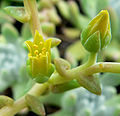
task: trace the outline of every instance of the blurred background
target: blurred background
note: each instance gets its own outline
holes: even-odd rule
[[[81,32],[87,25],[92,18],[103,9],[107,9],[109,11],[111,23],[112,40],[109,46],[102,51],[98,55],[98,61],[105,61],[120,62],[120,4],[120,0],[37,0],[37,4],[39,12],[39,19],[41,23],[42,30],[47,37],[55,37],[61,39],[62,41],[60,45],[51,49],[52,55],[52,63],[55,58],[60,57],[64,58],[70,62],[72,68],[73,68],[83,63],[87,60],[88,53],[83,47],[80,42],[80,38]],[[28,24],[22,24],[6,14],[3,9],[8,6],[23,6],[22,0],[0,0],[0,93],[11,97],[15,99],[18,99],[26,93],[34,84],[34,82],[30,80],[25,68],[27,57],[28,51],[24,43],[24,41],[32,39],[32,35]],[[79,88],[61,92],[62,93],[50,93],[46,95],[41,96],[40,100],[44,103],[47,116],[120,116],[120,74],[102,73],[99,76],[101,82],[102,90],[102,96],[97,96],[89,92],[83,88]],[[38,116],[31,112],[26,109],[25,109],[15,116]]]

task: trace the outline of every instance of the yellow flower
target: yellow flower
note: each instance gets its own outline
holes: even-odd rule
[[[39,75],[39,74],[48,76],[49,71],[51,67],[51,43],[52,39],[50,39],[44,40],[42,34],[41,36],[37,30],[36,31],[35,35],[34,40],[33,42],[29,41],[27,41],[25,42],[28,48],[29,52],[28,56],[30,61],[30,70],[33,78],[34,77],[35,77]]]

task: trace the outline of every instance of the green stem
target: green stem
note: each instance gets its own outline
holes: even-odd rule
[[[57,73],[54,73],[49,80],[50,83],[54,85],[57,84],[61,84],[72,80],[76,78],[76,74],[77,74],[81,71],[87,68],[96,63],[96,59],[97,55],[96,53],[90,53],[89,59],[88,60],[85,64],[81,65],[78,67],[68,70],[66,70],[65,74],[62,76]]]
[[[42,33],[42,29],[41,28],[39,19],[38,14],[36,2],[36,0],[24,0],[24,6],[26,10],[27,14],[28,12],[30,16],[30,19],[29,24],[32,32],[33,38],[35,34],[35,32],[37,29],[41,35]]]
[[[67,71],[66,72],[69,78],[75,78],[75,74],[77,73],[77,75],[80,71],[84,70],[89,67],[95,64],[96,63],[97,55],[96,53],[90,53],[88,60],[86,63],[77,67]]]
[[[88,60],[85,64],[78,66],[80,67],[75,68],[75,70],[83,70],[88,67],[96,63],[97,55],[96,53],[90,53]],[[73,68],[73,70],[74,70],[74,69]]]
[[[118,73],[120,73],[120,63],[104,62],[99,62],[101,63],[96,63],[96,64],[91,66],[80,72],[81,73],[85,74],[86,75],[91,75],[96,73],[105,72]]]
[[[0,111],[0,116],[13,116],[14,115],[26,107],[27,107],[27,105],[25,100],[25,96],[23,96],[23,97],[16,101],[14,103],[12,106],[7,106],[3,107]],[[43,92],[44,94],[44,92],[48,87],[48,83],[43,83],[45,84],[35,84],[33,87],[28,93],[35,96],[40,96]]]

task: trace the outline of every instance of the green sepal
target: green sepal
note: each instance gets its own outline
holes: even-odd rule
[[[26,70],[29,76],[32,78],[32,73],[30,64],[27,64],[26,66]],[[29,62],[29,60],[26,61]]]
[[[45,116],[45,112],[43,104],[42,104],[38,98],[29,94],[28,93],[25,97],[26,102],[31,111],[32,111],[38,115],[40,115]]]
[[[48,76],[50,77],[54,71],[55,69],[55,68],[54,64],[50,64],[50,67],[48,71]]]
[[[46,75],[39,73],[37,76],[33,77],[33,81],[34,80],[38,83],[43,83],[47,81],[48,81],[48,80],[54,71],[55,70],[55,66],[52,64],[51,63],[49,70],[48,69],[48,74]]]
[[[99,31],[97,31],[89,37],[84,44],[85,49],[90,52],[98,52],[99,51],[101,47],[100,40],[100,35]]]
[[[109,46],[109,44],[111,40],[111,31],[107,31],[107,33],[104,39],[102,40],[101,41],[101,49],[106,47],[108,44]]]
[[[81,36],[81,42],[83,46],[84,46],[84,45],[87,40],[88,34],[90,30],[89,27],[90,29],[90,26],[86,28],[82,31]]]
[[[51,50],[51,59],[53,62],[55,58],[59,58],[60,56],[60,55],[59,51],[57,47],[53,47]]]
[[[53,93],[59,93],[64,92],[68,90],[74,89],[75,88],[80,87],[79,83],[75,80],[72,80],[72,81],[65,83],[57,85],[51,85],[50,88]]]
[[[37,82],[38,83],[43,83],[47,81],[48,81],[49,77],[49,76],[44,75],[40,73],[36,76],[32,78],[34,79],[33,80]]]
[[[84,76],[80,75],[78,79],[77,80],[81,86],[82,86],[91,92],[95,94],[100,95],[101,93],[101,89],[99,80],[97,76],[98,75],[94,75]]]
[[[1,108],[5,106],[9,106],[13,105],[14,101],[12,98],[2,95],[0,95],[0,108]]]
[[[9,15],[13,17],[17,20],[23,23],[28,22],[30,19],[30,15],[26,12],[24,7],[18,7],[10,6],[3,9],[9,14]]]

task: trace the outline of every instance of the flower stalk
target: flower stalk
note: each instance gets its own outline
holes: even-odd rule
[[[42,31],[39,19],[38,14],[37,5],[36,4],[36,0],[24,0],[24,6],[26,10],[26,11],[30,16],[29,24],[32,32],[33,38],[35,34],[35,32],[37,29],[42,36]]]

